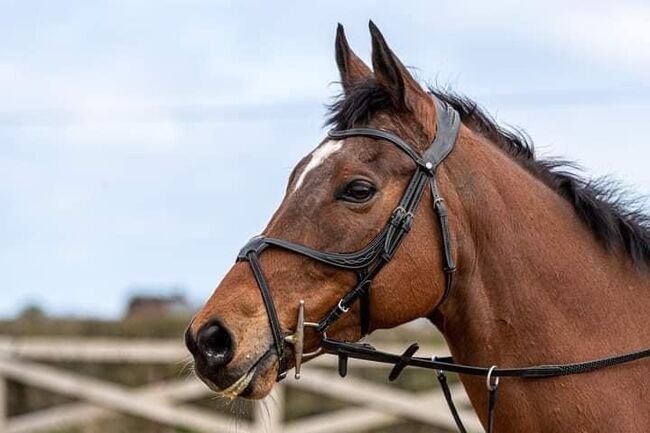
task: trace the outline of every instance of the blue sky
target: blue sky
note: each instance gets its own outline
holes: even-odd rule
[[[392,47],[422,80],[447,85],[476,99],[502,122],[527,129],[541,152],[577,160],[593,175],[613,174],[641,194],[650,193],[648,120],[650,116],[650,5],[645,1],[471,1],[444,2],[414,1],[243,2],[214,1],[0,2],[0,247],[0,317],[12,316],[27,303],[37,302],[52,313],[113,317],[121,313],[127,295],[137,287],[184,286],[197,304],[206,298],[232,263],[238,248],[252,235],[260,231],[280,201],[289,172],[300,157],[309,152],[323,135],[324,104],[339,91],[332,47],[336,22],[343,22],[354,49],[366,60],[369,56],[368,18],[378,23]]]

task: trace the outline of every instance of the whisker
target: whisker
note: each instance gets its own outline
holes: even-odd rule
[[[191,356],[189,356],[184,359],[177,362],[177,364],[182,364],[179,369],[177,375],[177,377],[184,377],[194,374],[194,361]]]

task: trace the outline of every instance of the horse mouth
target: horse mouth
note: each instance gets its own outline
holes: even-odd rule
[[[231,400],[241,397],[245,398],[253,393],[256,380],[268,370],[269,360],[273,354],[271,350],[266,350],[249,368],[249,369],[226,388],[222,389],[214,383],[211,379],[207,378],[203,375],[199,375],[203,382],[219,396]]]
[[[219,395],[228,399],[233,400],[240,396],[249,386],[257,370],[257,363],[255,363],[247,373],[243,375],[227,388],[218,392]]]

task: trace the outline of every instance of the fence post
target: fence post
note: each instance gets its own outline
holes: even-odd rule
[[[0,375],[0,432],[7,430],[8,418],[8,397],[7,384],[6,380],[4,376]]]

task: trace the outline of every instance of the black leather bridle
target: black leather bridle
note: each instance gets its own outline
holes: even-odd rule
[[[300,378],[300,369],[303,358],[320,353],[336,354],[339,359],[339,375],[347,375],[347,362],[349,357],[394,365],[388,379],[395,380],[406,366],[413,366],[436,370],[438,379],[455,422],[462,433],[466,432],[452,399],[444,371],[486,377],[488,396],[487,432],[492,433],[499,377],[544,378],[591,372],[599,369],[650,357],[650,348],[605,358],[570,364],[544,365],[516,368],[480,367],[458,364],[450,357],[438,358],[414,357],[419,345],[413,344],[400,355],[378,351],[368,344],[337,341],[327,337],[326,332],[331,325],[350,309],[354,302],[360,301],[360,319],[361,335],[365,336],[369,331],[370,317],[369,291],[373,280],[380,271],[392,258],[413,224],[414,216],[428,183],[441,234],[445,280],[444,293],[437,307],[448,297],[453,285],[453,277],[456,270],[446,208],[436,186],[436,169],[454,148],[460,124],[460,116],[451,106],[433,97],[436,107],[436,137],[427,150],[420,156],[416,150],[394,134],[380,129],[360,128],[329,132],[328,137],[338,140],[353,137],[366,137],[390,142],[406,154],[415,164],[415,170],[397,206],[378,235],[359,251],[347,253],[326,252],[281,239],[262,236],[253,237],[239,252],[237,260],[249,263],[261,293],[266,308],[278,362],[278,381],[284,378],[287,372],[286,344],[292,345],[295,359],[296,378]],[[272,247],[287,250],[340,269],[357,271],[358,281],[319,322],[304,322],[304,302],[300,301],[296,330],[287,333],[282,329],[269,287],[260,264],[259,255],[265,250]],[[305,327],[314,328],[321,336],[321,346],[316,352],[302,353]]]
[[[355,252],[347,253],[325,252],[281,239],[262,236],[253,237],[239,252],[237,261],[247,261],[250,265],[262,295],[268,316],[279,364],[278,380],[285,378],[287,367],[285,347],[287,340],[278,318],[270,290],[259,261],[259,255],[270,246],[285,249],[337,268],[356,271],[358,278],[356,285],[317,323],[307,323],[322,335],[343,314],[347,312],[355,301],[360,300],[360,324],[362,337],[368,333],[370,320],[369,290],[374,278],[392,258],[406,235],[410,231],[416,211],[428,183],[442,235],[442,246],[444,254],[445,289],[443,299],[447,296],[452,286],[455,267],[444,200],[439,196],[435,179],[436,169],[452,150],[456,141],[460,122],[459,114],[447,104],[435,99],[437,116],[437,131],[436,138],[422,156],[411,146],[395,135],[383,130],[368,128],[356,128],[328,133],[329,138],[337,140],[353,137],[366,137],[390,142],[412,159],[416,166],[413,174],[398,204],[380,233],[363,248]]]

